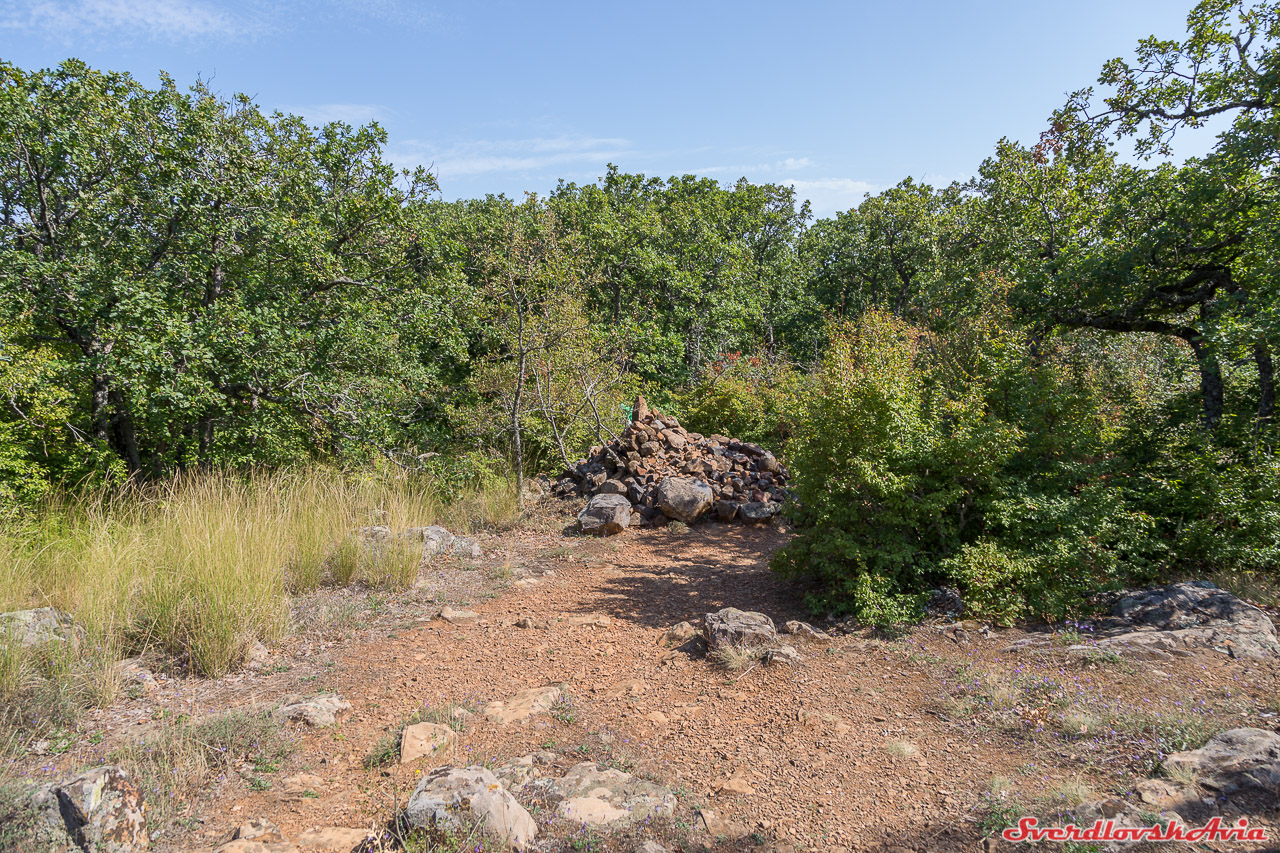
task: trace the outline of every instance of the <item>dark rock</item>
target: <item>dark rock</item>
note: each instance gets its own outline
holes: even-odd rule
[[[714,497],[709,485],[701,480],[683,477],[669,477],[662,482],[658,489],[656,504],[670,518],[690,524],[695,521],[711,507]]]
[[[612,535],[620,532],[629,526],[631,519],[632,505],[625,496],[618,494],[600,494],[593,497],[578,515],[581,531],[598,535]]]
[[[773,621],[766,615],[758,612],[742,611],[736,608],[726,608],[714,613],[707,613],[704,618],[704,631],[708,646],[712,651],[728,646],[751,648],[760,647],[768,647],[776,645],[778,637]]]

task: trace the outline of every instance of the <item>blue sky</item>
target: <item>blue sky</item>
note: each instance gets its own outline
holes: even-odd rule
[[[559,178],[590,183],[613,161],[626,171],[793,183],[819,215],[829,215],[908,175],[937,184],[970,176],[1001,135],[1032,142],[1067,91],[1091,84],[1106,58],[1129,54],[1142,36],[1179,37],[1192,0],[1077,0],[1073,2],[901,2],[787,3],[717,2],[583,3],[409,2],[405,0],[332,0],[264,2],[197,0],[7,0],[0,6],[0,57],[25,68],[48,67],[72,55],[100,68],[128,71],[150,85],[163,68],[184,84],[203,76],[222,93],[247,92],[264,108],[297,112],[313,120],[379,121],[390,133],[389,154],[400,166],[431,165],[447,198],[549,191]]]

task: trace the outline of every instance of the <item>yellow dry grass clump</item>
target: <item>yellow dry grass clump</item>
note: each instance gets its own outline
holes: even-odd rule
[[[393,529],[442,523],[455,532],[511,518],[516,503],[513,489],[503,482],[447,502],[429,479],[404,475],[350,475],[315,467],[304,470],[244,475],[222,472],[204,473],[51,505],[32,530],[0,535],[0,612],[47,605],[68,612],[85,631],[88,647],[113,660],[123,651],[153,647],[181,659],[198,672],[216,677],[237,665],[251,641],[276,639],[287,629],[290,595],[330,584],[358,583],[381,588],[406,588],[416,576],[422,546],[392,538],[376,544],[354,534],[361,526],[384,525]],[[22,688],[32,661],[10,639],[0,644],[0,695]]]

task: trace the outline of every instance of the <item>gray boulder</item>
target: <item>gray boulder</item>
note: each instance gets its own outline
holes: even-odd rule
[[[589,500],[586,506],[578,515],[578,522],[583,532],[599,535],[615,535],[630,526],[632,506],[629,500],[621,494],[597,494]]]
[[[0,614],[0,635],[8,635],[16,639],[18,643],[26,647],[41,646],[51,642],[76,641],[82,637],[84,630],[76,626],[69,615],[50,607],[7,612]]]
[[[1198,785],[1221,796],[1256,793],[1269,797],[1273,803],[1280,802],[1280,734],[1271,731],[1253,728],[1240,728],[1219,733],[1200,749],[1172,754],[1162,762],[1166,771],[1176,770],[1194,777]]]
[[[742,504],[739,509],[739,516],[748,522],[759,523],[766,522],[773,518],[782,506],[776,503],[751,501]]]
[[[39,788],[33,796],[32,803],[50,831],[65,832],[82,850],[106,853],[135,853],[149,849],[149,836],[146,823],[146,804],[140,791],[123,769],[117,766],[104,766],[89,770],[65,781]]]
[[[1110,619],[1099,625],[1101,637],[1089,647],[1127,651],[1151,657],[1163,657],[1188,654],[1195,649],[1217,649],[1235,657],[1265,658],[1280,654],[1275,625],[1264,612],[1208,582],[1183,582],[1140,592],[1125,597],[1113,606]]]
[[[688,477],[668,477],[660,484],[657,494],[657,506],[668,517],[691,525],[702,515],[710,509],[715,499],[711,487],[704,481]]]
[[[536,836],[537,827],[533,819],[491,771],[478,766],[463,768],[445,767],[435,770],[420,781],[407,804],[405,818],[410,824],[422,828],[442,827],[457,832],[469,831],[473,824],[488,837],[500,843],[508,843],[520,850],[527,848]]]
[[[777,645],[778,637],[773,621],[765,614],[757,612],[742,611],[736,608],[726,608],[714,613],[707,613],[704,618],[704,631],[709,650],[713,651],[726,647],[756,648],[761,647],[773,647]]]

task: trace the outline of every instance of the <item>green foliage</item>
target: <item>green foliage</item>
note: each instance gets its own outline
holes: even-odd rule
[[[679,396],[672,407],[686,429],[705,434],[722,434],[780,449],[791,433],[798,402],[797,396],[802,386],[802,376],[789,365],[771,363],[759,356],[744,356],[739,353],[722,353],[712,363],[706,378]]]

